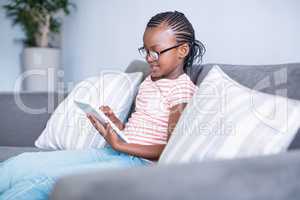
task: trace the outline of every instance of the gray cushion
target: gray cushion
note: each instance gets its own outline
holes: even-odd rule
[[[300,152],[296,151],[279,155],[246,159],[227,160],[210,162],[193,163],[181,165],[175,165],[148,167],[125,170],[111,170],[91,172],[87,174],[75,175],[71,177],[65,177],[58,181],[54,189],[51,199],[56,200],[73,199],[71,200],[98,199],[136,199],[151,200],[155,199],[174,200],[190,200],[207,199],[238,200],[245,199],[266,200],[299,199],[300,177]]]
[[[143,79],[145,79],[145,78],[149,73],[149,66],[146,62],[139,60],[135,60],[133,61],[132,61],[126,69],[125,72],[127,73],[138,72],[142,72],[143,74]]]
[[[253,89],[272,94],[276,94],[299,100],[300,100],[300,91],[298,88],[300,84],[300,63],[295,63],[293,64],[267,65],[232,65],[218,64],[229,76],[241,84]],[[197,84],[199,85],[214,64],[207,64],[206,65],[196,66],[203,69],[198,77]],[[281,93],[280,89],[287,89],[287,94]]]
[[[25,152],[34,152],[41,151],[45,151],[47,150],[43,150],[33,147],[14,147],[4,146],[0,146],[0,162],[5,161],[5,160],[17,155],[18,155]]]
[[[51,114],[54,110],[58,103],[64,98],[65,94],[49,93],[22,93],[18,94],[10,93],[1,93],[0,98],[0,111],[1,109],[0,118],[0,146],[34,146],[34,142],[41,133],[46,125],[47,121]],[[28,108],[36,110],[37,109],[45,108],[41,113],[32,113]]]

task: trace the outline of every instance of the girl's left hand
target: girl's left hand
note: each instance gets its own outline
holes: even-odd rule
[[[112,126],[108,123],[107,123],[103,125],[95,116],[91,115],[88,114],[87,116],[90,121],[92,124],[96,129],[104,138],[106,141],[106,142],[110,144],[112,148],[116,148],[116,147],[121,141],[111,127]]]

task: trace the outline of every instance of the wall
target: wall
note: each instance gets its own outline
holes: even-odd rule
[[[184,12],[193,24],[198,38],[205,43],[207,50],[204,61],[211,62],[242,64],[266,64],[292,62],[300,62],[300,20],[300,2],[296,0],[228,0],[224,1],[216,0],[179,1],[169,0],[162,1],[156,0],[133,0],[129,1],[113,0],[108,1],[88,0],[88,4],[83,1],[77,0],[78,10],[72,17],[67,18],[65,26],[64,51],[64,66],[66,70],[66,80],[78,80],[97,73],[102,69],[124,69],[133,58],[140,58],[136,49],[142,45],[142,37],[145,26],[150,17],[159,12],[169,10],[179,10]]]
[[[6,1],[0,0],[0,91],[9,91],[13,90],[16,78],[20,72],[20,57],[22,49],[22,43],[17,40],[23,38],[23,34],[20,28],[16,27],[12,28],[11,21],[5,17],[5,13],[2,7]]]
[[[155,0],[129,0],[125,1],[119,0],[74,0],[78,9],[65,19],[62,38],[64,78],[67,83],[81,80],[86,77],[94,75],[103,69],[116,69],[123,70],[131,60],[139,57],[137,50],[142,44],[142,37],[145,26],[150,17],[159,12],[169,10],[178,10],[184,12],[194,26],[197,38],[205,43],[207,51],[203,62],[211,62],[241,64],[265,64],[295,62],[300,62],[300,11],[300,1],[296,0],[228,0],[224,1],[216,0],[167,0],[163,1]],[[11,90],[15,79],[19,72],[19,56],[22,45],[14,43],[13,39],[21,36],[21,32],[17,28],[11,29],[10,21],[4,18],[3,10],[0,10],[0,26],[1,30],[0,45],[0,77],[1,81],[0,90]]]

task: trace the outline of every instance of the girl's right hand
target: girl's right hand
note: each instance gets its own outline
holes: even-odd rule
[[[103,124],[94,116],[90,114],[87,114],[87,116],[90,121],[97,131],[101,134],[108,144],[110,144],[114,149],[118,147],[116,146],[119,144],[121,144],[121,140],[120,140],[115,132],[114,132],[109,123]]]
[[[114,124],[121,130],[123,130],[125,126],[124,125],[116,116],[112,110],[109,106],[102,106],[99,108]]]

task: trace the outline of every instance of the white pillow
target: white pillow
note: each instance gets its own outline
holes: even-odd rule
[[[272,95],[253,90],[241,85],[232,79],[217,66],[214,66],[207,75],[202,82],[184,111],[169,141],[160,158],[159,163],[165,163],[199,161],[210,159],[246,157],[251,156],[272,154],[281,152],[286,150],[296,134],[300,123],[300,102],[298,101],[279,96]]]
[[[35,143],[35,147],[46,149],[77,149],[95,147],[102,147],[106,144],[104,139],[91,124],[84,113],[74,104],[74,100],[76,100],[87,103],[98,109],[101,105],[109,105],[119,118],[122,121],[126,120],[139,86],[142,79],[142,72],[130,73],[126,73],[115,71],[105,71],[98,76],[89,78],[77,84],[64,101],[60,103],[48,121],[46,127]]]

